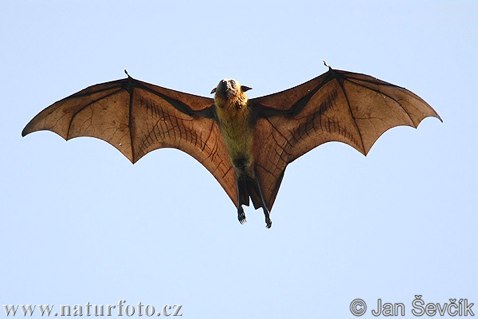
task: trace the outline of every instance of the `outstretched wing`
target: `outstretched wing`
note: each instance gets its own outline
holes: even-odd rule
[[[211,172],[235,203],[237,196],[233,170],[214,115],[212,99],[176,91],[136,80],[128,76],[127,78],[91,86],[53,104],[42,111],[29,122],[22,132],[23,136],[35,131],[48,130],[55,132],[66,140],[77,137],[86,136],[102,139],[115,147],[133,163],[155,149],[168,147],[180,149],[195,158]]]
[[[329,68],[329,71],[305,83],[284,91],[250,100],[249,104],[256,114],[256,137],[254,151],[257,172],[268,208],[271,209],[278,191],[286,166],[301,155],[322,144],[331,141],[345,142],[366,155],[374,143],[384,132],[393,127],[403,125],[417,127],[424,118],[431,116],[441,119],[431,106],[418,96],[406,89],[380,80],[367,75],[338,70]]]

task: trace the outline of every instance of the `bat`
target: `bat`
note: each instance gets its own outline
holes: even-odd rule
[[[134,79],[126,72],[127,78],[90,86],[59,101],[44,109],[29,122],[22,132],[22,137],[34,131],[47,130],[55,132],[66,140],[82,136],[96,137],[110,143],[133,163],[151,151],[167,147],[182,150],[200,162],[216,179],[236,206],[239,223],[244,223],[246,218],[243,206],[249,206],[251,200],[255,209],[262,208],[267,229],[272,225],[270,214],[286,169],[287,165],[314,148],[329,141],[339,141],[350,145],[365,155],[380,136],[391,127],[404,125],[416,128],[425,117],[435,117],[442,121],[440,117],[430,105],[411,91],[368,75],[333,69],[328,65],[328,71],[304,83],[280,92],[248,100],[246,93],[250,88],[232,79],[222,79],[211,92],[213,99],[173,90]]]

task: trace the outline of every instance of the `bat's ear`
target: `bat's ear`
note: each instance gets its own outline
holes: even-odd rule
[[[216,92],[216,88],[213,88],[210,93],[211,94],[217,93]]]
[[[252,89],[252,88],[247,86],[241,85],[241,91],[244,92],[245,92]]]

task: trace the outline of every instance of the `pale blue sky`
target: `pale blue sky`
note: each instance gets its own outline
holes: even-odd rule
[[[426,302],[444,302],[451,298],[466,298],[478,304],[478,261],[476,248],[478,229],[477,109],[478,3],[474,1],[216,1],[3,1],[0,5],[0,45],[2,109],[0,175],[0,252],[0,304],[115,304],[122,298],[130,304],[183,304],[183,318],[352,318],[348,304],[358,296],[373,305],[377,298],[406,304],[408,313],[415,294],[421,294]],[[66,142],[53,133],[40,132],[21,139],[20,133],[26,123],[44,107],[87,86],[123,77],[124,67],[135,78],[207,97],[220,78],[232,77],[253,88],[249,95],[254,97],[288,88],[326,71],[322,59],[335,68],[365,73],[410,89],[428,101],[445,120],[426,119],[417,130],[401,127],[385,133],[366,158],[346,144],[328,143],[303,156],[288,167],[272,213],[273,229],[265,229],[261,210],[246,209],[248,224],[239,225],[233,204],[213,177],[196,160],[176,150],[158,150],[133,165],[113,147],[99,140],[82,138]]]

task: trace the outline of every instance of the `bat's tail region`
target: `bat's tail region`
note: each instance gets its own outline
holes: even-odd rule
[[[270,213],[265,202],[260,185],[257,179],[246,175],[243,175],[238,178],[237,184],[238,194],[238,219],[241,224],[245,222],[246,220],[245,214],[242,205],[249,206],[249,197],[252,201],[253,205],[255,209],[262,207],[264,213],[266,225],[267,228],[271,228],[272,222],[270,217]]]

